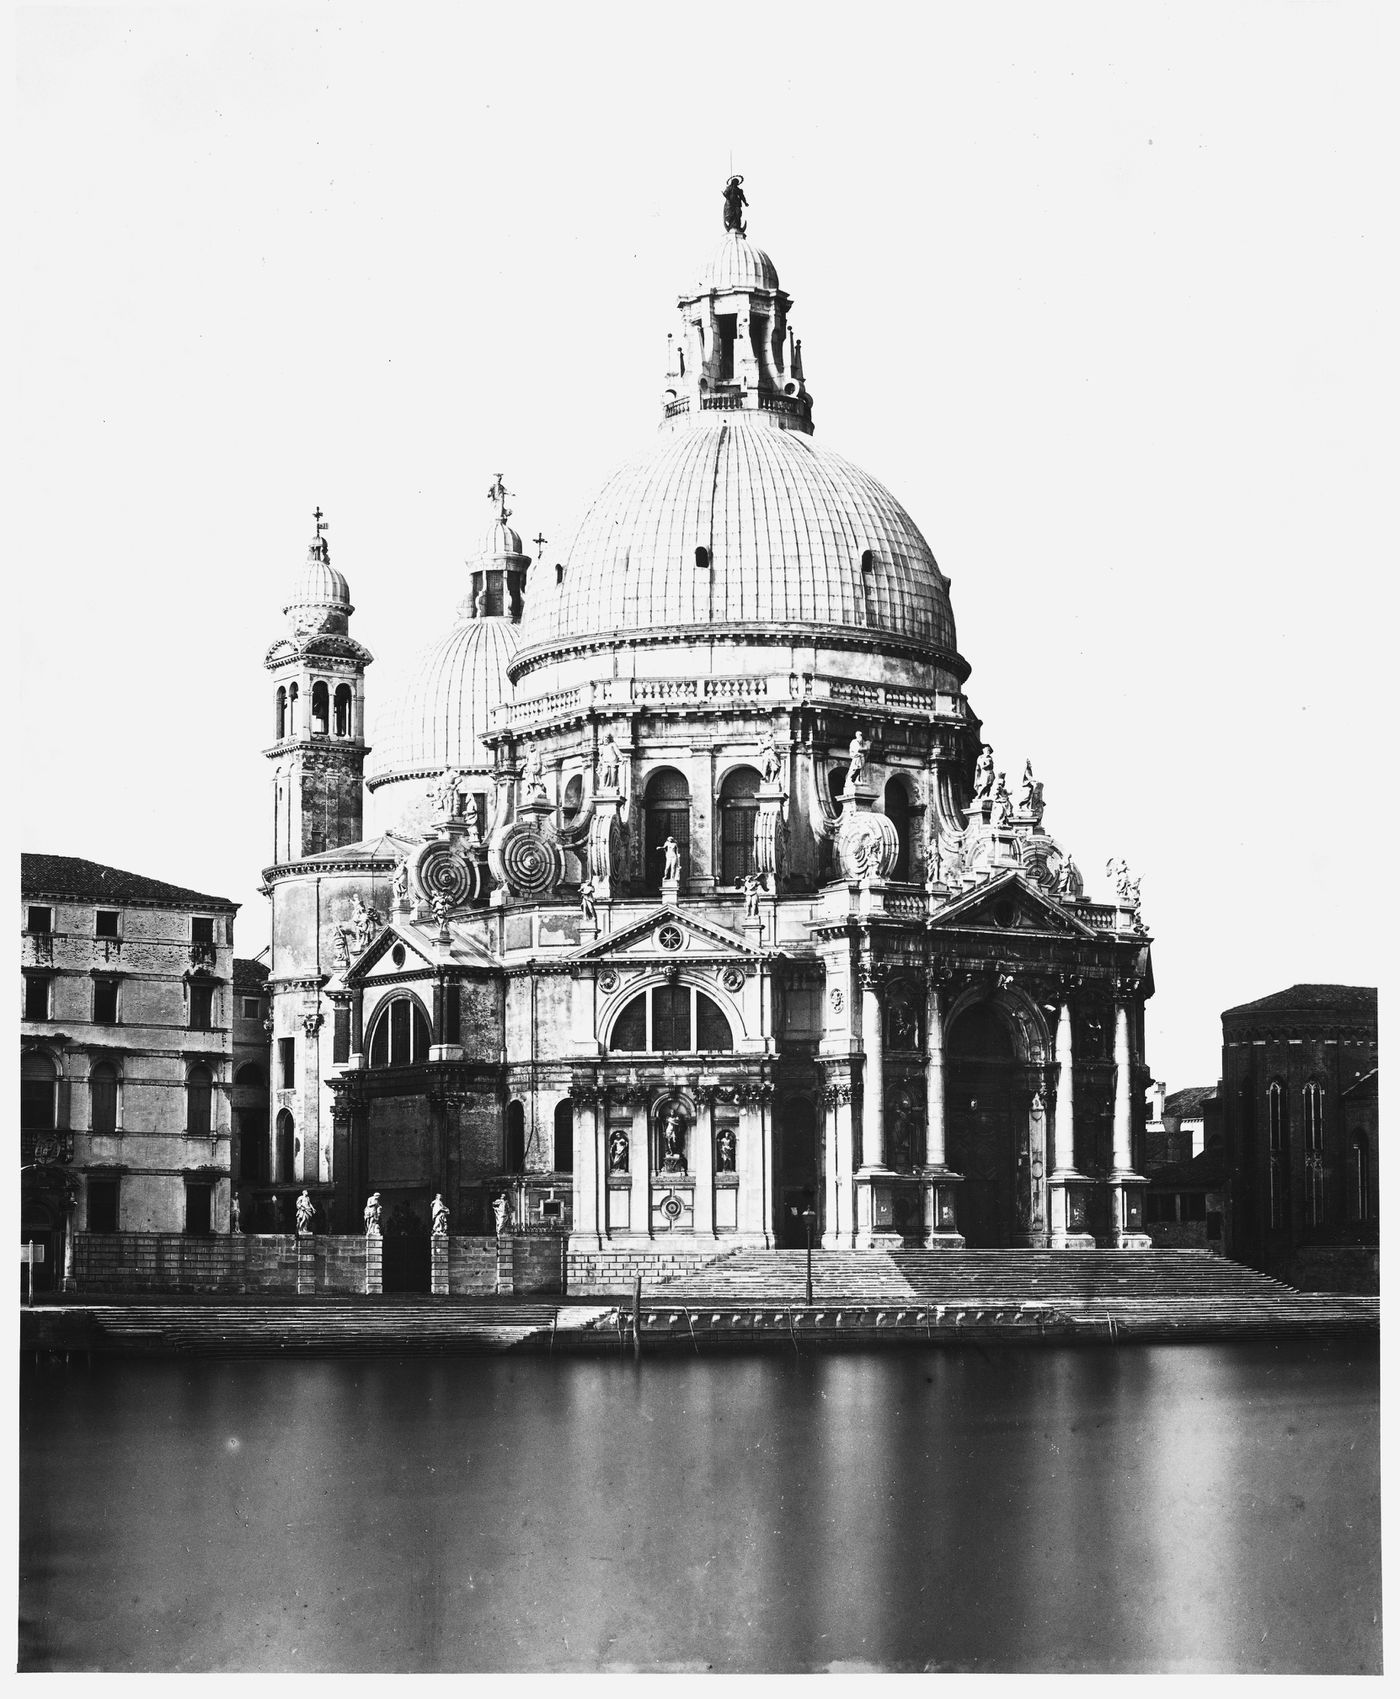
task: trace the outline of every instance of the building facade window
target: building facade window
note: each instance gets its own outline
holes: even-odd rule
[[[276,1144],[275,1153],[276,1173],[274,1177],[278,1183],[291,1182],[295,1177],[295,1151],[296,1147],[294,1118],[288,1110],[281,1110],[276,1118],[275,1131]]]
[[[212,1029],[213,1021],[213,1009],[214,987],[210,982],[191,981],[189,987],[189,1029],[196,1031],[207,1031]]]
[[[212,1233],[212,1183],[203,1181],[186,1181],[185,1186],[186,1199],[185,1234],[195,1236],[206,1236]]]
[[[243,996],[240,1001],[242,1019],[258,1019],[261,1013],[261,1000],[257,997]]]
[[[100,1234],[116,1233],[119,1229],[119,1180],[115,1178],[108,1179],[89,1178],[86,1183],[86,1228],[89,1233]]]
[[[279,742],[287,736],[287,693],[285,687],[279,686],[276,692],[275,703],[276,738]]]
[[[115,1134],[118,1126],[118,1106],[119,1078],[117,1068],[111,1063],[99,1062],[92,1067],[89,1075],[91,1132],[98,1136]]]
[[[212,1126],[212,1096],[213,1084],[211,1071],[201,1063],[191,1068],[187,1076],[186,1087],[186,1131],[191,1136],[209,1136]]]
[[[1309,1081],[1304,1087],[1302,1100],[1303,1122],[1305,1205],[1305,1219],[1308,1226],[1320,1226],[1325,1218],[1325,1167],[1323,1157],[1323,1088],[1317,1081]]]
[[[30,905],[27,910],[27,919],[26,930],[31,933],[46,935],[52,932],[52,907],[44,905]]]
[[[554,1171],[562,1173],[573,1173],[573,1107],[571,1098],[565,1098],[554,1108],[554,1148],[553,1165]]]
[[[119,924],[120,920],[119,911],[103,910],[95,910],[95,936],[102,938],[119,938]]]
[[[752,768],[742,767],[728,773],[721,786],[719,802],[719,882],[729,888],[739,885],[754,868],[754,842],[758,811],[757,795],[760,782],[759,774]]]
[[[57,1087],[57,1070],[50,1058],[34,1053],[23,1055],[21,1070],[21,1128],[33,1132],[48,1132],[56,1129]]]
[[[734,1047],[731,1026],[722,1009],[708,996],[691,985],[660,985],[633,998],[620,1012],[614,1024],[608,1049],[625,1052],[654,1051],[732,1051]]]
[[[342,738],[351,736],[352,724],[352,696],[350,688],[347,684],[341,683],[336,688],[334,695],[334,718],[333,727],[335,735]]]
[[[676,769],[664,768],[651,775],[646,791],[644,828],[646,890],[652,894],[660,895],[665,861],[665,842],[674,837],[680,853],[680,862],[683,878],[693,875],[690,857],[690,799],[688,782]]]
[[[116,977],[100,976],[93,980],[93,1021],[97,1024],[117,1024],[119,1020],[118,998],[119,982]]]
[[[330,725],[329,692],[327,684],[323,681],[317,681],[312,685],[311,704],[311,730],[314,735],[328,735]]]
[[[899,849],[895,864],[890,876],[894,881],[906,881],[910,878],[911,855],[911,812],[909,796],[902,778],[891,778],[885,786],[883,811],[898,833]]]
[[[46,975],[27,974],[25,978],[24,1019],[32,1021],[47,1021],[50,1017],[51,995],[51,979]]]
[[[431,1040],[430,1024],[422,1007],[410,994],[392,998],[377,1011],[370,1037],[368,1055],[370,1068],[403,1067],[427,1061]]]
[[[191,920],[191,943],[213,944],[215,940],[214,933],[214,920],[212,916],[194,916]]]
[[[1277,1229],[1286,1223],[1286,1103],[1283,1086],[1276,1080],[1268,1086],[1267,1097],[1269,1174],[1269,1227]]]

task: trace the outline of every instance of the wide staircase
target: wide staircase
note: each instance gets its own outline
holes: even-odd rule
[[[436,1351],[506,1351],[528,1340],[547,1341],[559,1323],[583,1327],[603,1313],[603,1307],[558,1309],[554,1304],[501,1303],[423,1297],[353,1302],[173,1302],[99,1303],[82,1305],[83,1334],[72,1336],[92,1350],[117,1350],[125,1354],[185,1352],[220,1356],[316,1354],[417,1354]]]
[[[1378,1327],[1378,1300],[1344,1294],[1302,1293],[1238,1263],[1205,1250],[1095,1251],[1004,1250],[858,1252],[814,1251],[812,1257],[813,1305],[837,1308],[899,1306],[912,1322],[1007,1328],[1035,1317],[1081,1330],[1097,1328],[1164,1337],[1208,1337],[1370,1331]],[[738,1252],[652,1289],[658,1300],[692,1310],[803,1305],[805,1299],[806,1251]]]

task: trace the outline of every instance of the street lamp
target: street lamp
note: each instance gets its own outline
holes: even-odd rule
[[[810,1206],[801,1211],[806,1230],[806,1268],[805,1301],[810,1306],[813,1301],[812,1266],[812,1237],[815,1212]]]

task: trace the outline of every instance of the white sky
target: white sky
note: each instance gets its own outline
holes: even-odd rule
[[[675,296],[720,236],[720,190],[731,163],[745,175],[750,227],[793,295],[819,437],[883,480],[913,514],[949,575],[972,702],[1013,781],[1028,753],[1046,787],[1047,823],[1105,896],[1104,861],[1121,853],[1139,876],[1156,945],[1147,1059],[1172,1089],[1217,1077],[1220,1009],[1305,979],[1377,983],[1378,935],[1350,915],[1372,800],[1394,787],[1382,764],[1382,587],[1393,568],[1395,333],[1395,39],[1389,5],[1051,5],[682,8],[591,6],[32,7],[18,12],[17,394],[24,848],[99,860],[240,900],[239,953],[265,944],[270,690],[261,664],[320,503],[369,648],[370,736],[395,670],[450,622],[497,469],[516,493],[516,523],[556,560],[590,494],[653,431]]]

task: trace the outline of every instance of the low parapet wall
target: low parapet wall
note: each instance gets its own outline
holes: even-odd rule
[[[382,1241],[359,1236],[234,1235],[198,1236],[152,1233],[80,1234],[75,1235],[74,1286],[76,1293],[188,1292],[257,1293],[297,1295],[378,1293],[381,1289]]]

